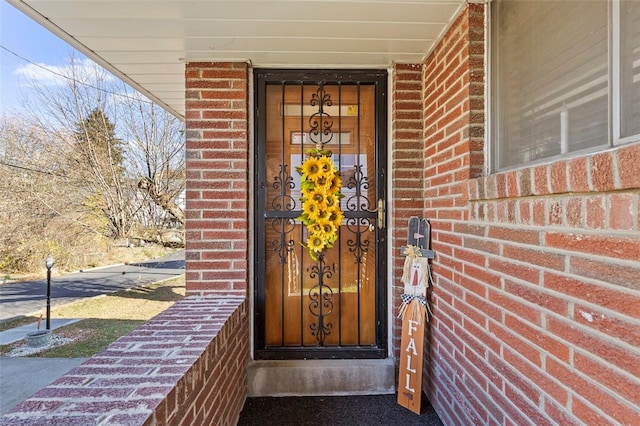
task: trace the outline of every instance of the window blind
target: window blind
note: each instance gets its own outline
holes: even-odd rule
[[[640,1],[634,0],[632,1],[622,1],[620,17],[621,21],[620,38],[620,70],[621,92],[620,96],[621,102],[621,137],[627,137],[640,134]]]
[[[608,53],[608,3],[604,1],[502,1],[492,2],[493,82],[493,107],[496,168],[501,169],[528,162],[608,144],[609,140],[608,121],[609,90]]]

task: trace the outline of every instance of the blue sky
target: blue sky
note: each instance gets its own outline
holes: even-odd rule
[[[68,61],[69,53],[73,48],[53,34],[3,0],[0,0],[0,45],[4,48],[0,48],[0,115],[9,114],[14,110],[19,110],[24,91],[28,91],[27,80],[24,76],[25,72],[35,67],[24,60],[9,52],[10,51],[30,61],[46,67],[61,67]],[[80,54],[76,53],[76,57],[84,57]],[[47,71],[40,70],[44,75]]]

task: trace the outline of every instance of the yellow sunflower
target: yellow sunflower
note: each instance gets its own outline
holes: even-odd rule
[[[327,209],[331,209],[337,205],[337,200],[333,193],[327,193],[324,197],[324,203],[327,208]]]
[[[318,253],[325,249],[326,245],[326,240],[322,234],[311,234],[307,241],[307,245],[310,251],[313,252]]]
[[[313,157],[309,157],[311,158],[306,159],[301,166],[303,176],[312,181],[316,180],[318,175],[321,171],[321,167],[317,158]]]
[[[333,223],[336,228],[340,226],[342,222],[344,217],[343,212],[339,209],[334,209],[330,214],[328,220]]]
[[[336,175],[337,176],[334,176],[326,187],[327,192],[331,194],[335,194],[340,191],[342,186],[342,182],[340,177]]]
[[[309,203],[313,203],[318,205],[322,205],[326,203],[325,202],[327,195],[323,188],[314,188],[316,189],[312,192],[311,192],[307,198],[307,202]]]
[[[315,203],[305,202],[302,204],[303,210],[303,214],[305,214],[310,218],[315,217],[317,213],[318,207],[319,206]]]
[[[307,227],[309,234],[306,244],[312,258],[317,261],[316,254],[321,252],[325,249],[331,248],[338,238],[338,231],[343,219],[343,214],[340,208],[340,200],[343,196],[340,191],[342,183],[340,178],[340,174],[336,169],[331,157],[331,152],[317,149],[308,151],[309,156],[297,170],[301,175],[301,181],[300,185],[302,206],[302,214],[298,217]]]
[[[338,231],[334,223],[330,221],[326,220],[328,221],[323,221],[318,224],[321,231],[327,240],[331,240],[332,236],[337,236],[337,231]]]
[[[335,168],[331,159],[327,156],[321,156],[318,160],[318,165],[322,171],[325,176],[329,174],[334,174],[335,172]]]

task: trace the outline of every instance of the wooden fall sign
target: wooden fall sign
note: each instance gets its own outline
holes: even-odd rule
[[[402,281],[404,285],[404,292],[399,314],[402,318],[402,329],[400,359],[398,391],[397,403],[419,415],[421,407],[423,352],[425,324],[428,320],[428,307],[426,299],[426,290],[431,280],[429,259],[434,259],[434,252],[423,247],[428,244],[428,238],[430,230],[429,224],[425,219],[419,220],[416,216],[409,219],[408,245],[402,247],[403,253],[406,257],[403,272]]]
[[[414,319],[410,319],[411,315],[406,313],[403,319],[398,392],[398,404],[420,415],[421,405],[423,348],[424,338],[424,316],[422,321],[418,321]],[[413,311],[415,305],[419,303],[417,299],[413,299],[406,310]],[[419,308],[420,314],[424,315],[424,308]]]

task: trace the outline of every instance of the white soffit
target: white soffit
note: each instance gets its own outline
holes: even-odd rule
[[[92,59],[179,117],[184,117],[184,63],[199,61],[250,61],[254,67],[308,68],[387,68],[393,63],[420,63],[464,5],[466,0],[278,0],[6,0]]]

